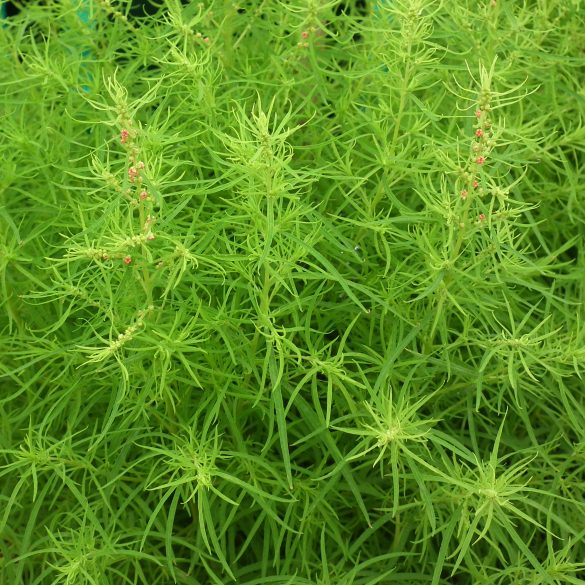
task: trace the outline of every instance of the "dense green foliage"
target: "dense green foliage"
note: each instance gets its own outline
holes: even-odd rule
[[[585,584],[585,190],[585,19],[580,0],[371,0],[365,5],[337,0],[166,1],[152,15],[138,15],[128,2],[54,0],[27,4],[0,28],[0,582],[10,584],[339,584]]]

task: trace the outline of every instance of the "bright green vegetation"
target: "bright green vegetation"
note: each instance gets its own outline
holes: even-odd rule
[[[0,581],[12,585],[194,585],[585,584],[585,48],[585,13],[579,0],[390,0],[364,6],[338,0],[165,1],[154,16],[132,16],[129,3],[93,0],[80,15],[81,2],[28,3],[0,29]]]

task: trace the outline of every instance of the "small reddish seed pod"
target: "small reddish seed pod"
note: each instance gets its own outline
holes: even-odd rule
[[[123,258],[124,265],[130,265],[132,261],[132,257],[129,255],[128,255]]]
[[[475,162],[479,165],[483,165],[485,162],[485,158],[486,157],[481,156],[477,157]]]
[[[486,218],[485,214],[484,213],[480,213],[479,216],[479,220],[483,222]]]

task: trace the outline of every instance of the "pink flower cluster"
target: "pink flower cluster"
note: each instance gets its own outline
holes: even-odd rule
[[[140,161],[135,165],[137,166],[131,166],[128,170],[128,175],[131,182],[133,183],[137,180],[135,179],[140,179],[139,174],[140,176],[140,171],[144,169],[145,167],[144,162]]]

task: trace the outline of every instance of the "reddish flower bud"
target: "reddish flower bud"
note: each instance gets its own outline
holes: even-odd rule
[[[465,200],[466,199],[468,195],[468,191],[465,189],[461,191],[460,195],[463,200]]]
[[[132,261],[132,257],[128,255],[123,258],[124,265],[130,265]]]
[[[484,133],[482,129],[478,128],[475,133],[476,136],[481,138],[482,137]]]
[[[129,131],[125,129],[123,129],[120,133],[120,138],[121,144],[125,144],[127,141],[129,137]]]
[[[130,167],[128,170],[128,175],[131,182],[134,182],[139,173],[138,174],[138,169],[135,167]]]
[[[482,114],[482,111],[480,110],[476,110],[475,112],[475,116],[478,118],[480,118]]]
[[[485,158],[486,157],[481,156],[477,157],[475,162],[479,165],[483,165],[485,162]]]
[[[304,31],[301,33],[301,37],[306,40],[309,36],[309,32],[308,31]]]
[[[486,218],[485,214],[484,213],[480,213],[479,215],[479,219],[480,221],[484,221]]]

